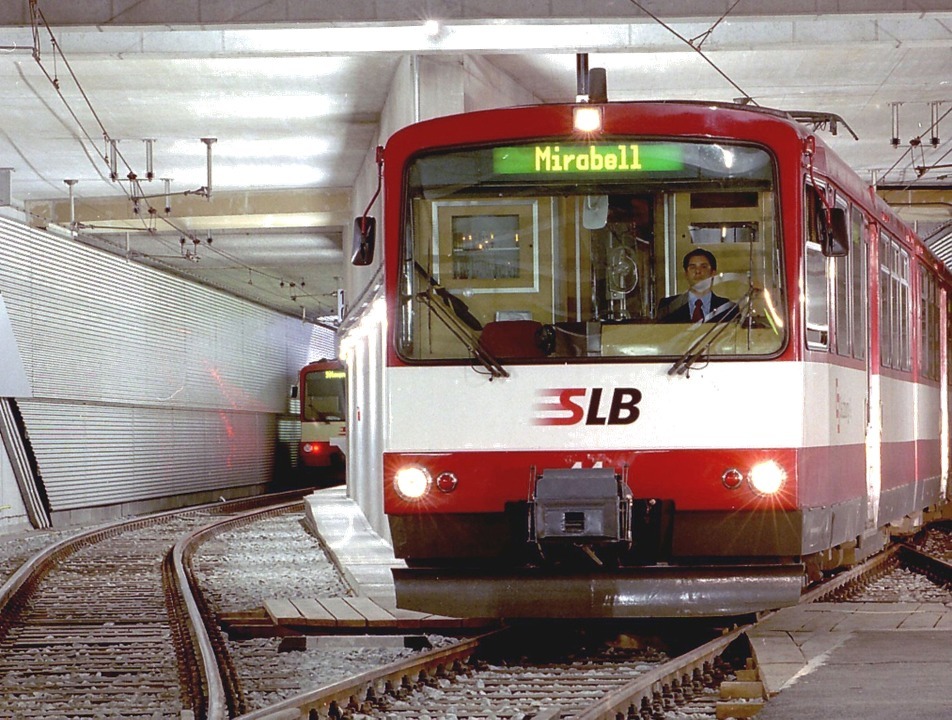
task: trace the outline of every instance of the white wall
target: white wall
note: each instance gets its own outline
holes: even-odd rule
[[[0,294],[0,397],[29,397],[32,393],[13,333],[2,294]],[[4,443],[0,441],[0,532],[29,524],[28,518]]]
[[[172,505],[214,499],[230,490],[246,495],[271,480],[276,459],[278,421],[288,410],[288,391],[308,357],[316,326],[234,297],[134,263],[71,240],[0,217],[0,287],[34,397],[17,399],[56,525],[154,509],[156,503]]]

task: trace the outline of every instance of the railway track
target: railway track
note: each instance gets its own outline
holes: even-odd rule
[[[931,526],[907,541],[894,543],[882,552],[851,570],[834,577],[803,595],[802,602],[844,602],[860,599],[869,602],[928,602],[933,601],[948,602],[952,588],[952,522],[942,521]]]
[[[31,586],[32,596],[9,581],[0,592],[4,604],[0,626],[0,718],[237,718],[244,720],[298,718],[520,718],[636,718],[643,720],[682,717],[713,718],[724,715],[724,703],[738,703],[753,710],[761,702],[745,636],[750,626],[737,627],[686,653],[671,645],[671,660],[659,648],[616,640],[564,651],[552,645],[540,653],[534,633],[518,628],[460,642],[249,710],[244,691],[262,681],[249,675],[249,665],[236,669],[230,661],[227,642],[217,632],[217,618],[197,589],[200,581],[190,567],[197,548],[214,536],[263,516],[239,515],[240,508],[218,505],[156,520],[142,520],[92,531],[87,537],[61,542],[41,554],[47,558],[26,580],[19,570],[20,585]],[[897,547],[804,597],[805,601],[848,597],[857,583],[871,583],[911,564],[915,546],[948,561],[952,556],[952,534],[947,527],[906,547]],[[933,583],[948,582],[950,570],[930,565]],[[177,584],[192,591],[192,601],[171,600]],[[213,630],[204,650],[194,639],[206,625]],[[267,510],[273,518],[294,506],[286,505]],[[748,699],[729,698],[741,686]]]
[[[671,708],[699,702],[713,712],[718,700],[716,686],[725,679],[735,677],[736,667],[744,665],[742,627],[670,659],[655,647],[625,648],[607,642],[593,648],[568,640],[546,645],[546,652],[538,653],[539,639],[527,628],[507,628],[334,684],[240,716],[239,720],[276,720],[286,718],[386,718],[390,720],[469,718],[505,720],[551,720],[568,717],[589,720],[620,717],[653,718]],[[518,647],[535,649],[527,657]]]
[[[16,571],[0,589],[0,718],[175,718],[220,719],[228,716],[214,652],[201,619],[201,601],[193,594],[184,565],[182,547],[169,551],[177,539],[221,514],[238,513],[277,500],[273,497],[229,502],[112,524],[62,540],[42,551]]]
[[[526,653],[499,647],[530,647],[537,643],[530,632],[507,640],[495,635],[469,641],[309,692],[241,716],[240,720],[299,718],[384,718],[388,720],[431,718],[490,718],[522,720],[553,720],[557,718],[665,720],[669,718],[751,717],[764,705],[766,694],[753,664],[746,635],[759,620],[737,627],[704,644],[669,659],[652,647],[629,650],[613,646],[594,654],[568,658],[569,652],[556,653],[554,659],[520,658]],[[804,595],[804,602],[827,601],[857,593],[861,588],[913,564],[911,547],[898,545]],[[942,537],[918,544],[947,547],[946,556],[952,559],[952,533],[946,532]],[[933,582],[949,581],[933,571]],[[515,632],[511,627],[501,634]]]

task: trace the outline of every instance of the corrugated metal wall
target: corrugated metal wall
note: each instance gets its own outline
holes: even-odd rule
[[[279,417],[288,412],[288,390],[315,345],[324,346],[327,330],[60,237],[0,218],[0,286],[35,397],[18,401],[30,437],[53,512],[263,483],[271,479]]]

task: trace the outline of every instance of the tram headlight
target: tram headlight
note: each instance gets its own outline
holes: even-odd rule
[[[413,500],[419,499],[426,494],[431,482],[431,477],[429,473],[425,468],[415,465],[410,465],[399,469],[394,476],[394,485],[397,492],[406,499]]]
[[[752,467],[748,475],[748,481],[753,489],[757,492],[763,495],[775,495],[781,488],[786,479],[786,473],[782,467],[776,462],[771,460],[760,463]]]

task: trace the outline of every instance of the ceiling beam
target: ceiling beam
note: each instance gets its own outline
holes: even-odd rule
[[[938,223],[952,219],[952,188],[904,188],[900,189],[879,187],[878,193],[907,223],[924,222]]]
[[[155,212],[150,214],[148,205],[141,201],[138,216],[133,209],[133,203],[126,197],[75,198],[75,218],[71,217],[70,200],[27,201],[26,208],[34,226],[44,228],[50,225],[69,227],[72,221],[96,233],[135,231],[141,232],[150,224],[160,233],[254,228],[328,228],[339,230],[352,223],[351,189],[288,189],[290,190],[230,191],[214,192],[210,200],[198,195],[172,195],[171,212],[166,214],[164,210],[165,198],[151,198],[150,203]]]
[[[421,24],[426,19],[469,22],[529,19],[576,19],[589,22],[595,19],[647,19],[646,13],[626,0],[606,0],[583,2],[576,0],[550,0],[544,3],[433,2],[429,0],[404,0],[400,2],[366,2],[344,3],[314,2],[261,2],[257,0],[233,0],[227,3],[202,0],[179,0],[173,3],[151,2],[117,2],[113,0],[88,0],[72,3],[39,0],[38,6],[51,25],[95,25],[109,27],[128,25],[166,25],[172,27],[225,24],[318,23],[338,24],[357,23]],[[850,3],[819,3],[815,0],[790,0],[771,4],[769,12],[758,3],[741,3],[736,7],[727,0],[667,0],[659,12],[665,19],[719,16],[728,12],[733,17],[772,15],[794,15],[815,16],[824,4],[835,7],[838,13],[849,13]],[[914,4],[885,0],[865,0],[854,4],[866,13],[891,14],[911,5],[917,13],[948,10],[947,0],[917,0]],[[0,25],[29,25],[30,13],[27,0],[0,5]]]

